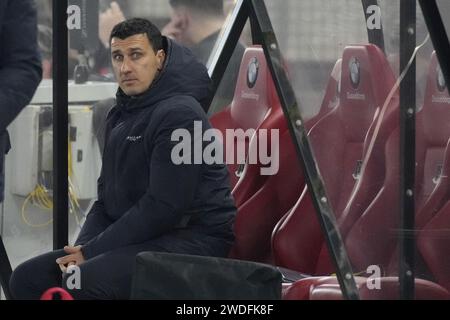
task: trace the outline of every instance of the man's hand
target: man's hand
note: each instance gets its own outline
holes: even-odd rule
[[[56,259],[56,262],[59,266],[62,272],[66,272],[68,267],[72,265],[78,265],[82,264],[85,260],[81,250],[81,246],[80,245],[75,247],[71,246],[66,246],[65,245],[64,250],[68,255]]]
[[[114,26],[119,23],[125,20],[124,15],[118,3],[114,1],[115,2],[111,2],[109,9],[99,15],[99,37],[101,41],[105,48],[109,48],[109,40],[110,34]]]

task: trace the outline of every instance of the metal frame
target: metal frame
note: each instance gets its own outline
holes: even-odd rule
[[[426,24],[440,65],[447,84],[447,90],[450,90],[450,59],[447,57],[450,57],[450,44],[448,36],[441,17],[440,12],[435,0],[419,0],[420,7],[421,7]]]
[[[415,198],[414,194],[415,186],[415,121],[416,99],[416,61],[414,59],[400,85],[400,153],[399,157],[400,169],[400,231],[399,270],[400,298],[409,300],[414,299],[415,256],[415,238],[414,234],[415,220]],[[401,72],[407,68],[416,46],[416,0],[401,0],[400,5],[400,68]]]
[[[385,53],[385,48],[383,30],[382,24],[380,29],[372,29],[372,30],[367,28],[368,38],[369,42],[376,45]],[[367,13],[367,9],[371,6],[374,5],[378,7],[379,7],[378,0],[361,0],[365,17],[365,21],[367,21],[367,19],[371,16]]]
[[[231,22],[225,28],[223,36],[218,44],[218,47],[213,56],[209,58],[208,65],[209,65],[208,70],[210,76],[212,80],[213,88],[213,92],[215,93],[222,79],[235,48],[238,43],[239,39],[248,17],[248,7],[244,3],[245,0],[239,0],[236,5],[231,15]],[[207,114],[214,95],[212,95],[205,111]]]
[[[68,244],[68,46],[67,13],[68,0],[53,0],[53,66],[53,171],[53,235],[53,249],[59,249]]]
[[[67,27],[67,0],[53,0],[52,4],[53,26],[53,30],[57,30],[60,32],[53,32],[53,90],[53,170],[54,174],[53,195],[54,200],[53,215],[53,249],[61,248],[68,243],[68,145],[68,78],[67,70],[68,66]],[[7,299],[12,298],[9,288],[9,280],[12,273],[12,269],[1,236],[0,237],[0,283]]]

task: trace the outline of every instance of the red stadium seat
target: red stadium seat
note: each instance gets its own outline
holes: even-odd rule
[[[232,141],[228,141],[226,137],[226,129],[241,129],[245,131],[249,129],[257,130],[263,123],[270,123],[269,127],[274,129],[286,126],[279,102],[270,73],[268,69],[262,48],[259,46],[254,46],[246,49],[241,64],[234,97],[231,105],[222,111],[212,116],[210,120],[213,127],[220,130],[224,138],[225,153],[224,156],[234,155],[232,163],[227,163],[230,174],[230,182],[232,187],[235,186],[242,172],[244,165],[237,163],[236,151],[238,144],[245,143],[245,154],[248,155],[248,146],[251,139],[247,137],[244,141],[237,141],[237,137]],[[253,75],[254,79],[250,79]]]
[[[279,165],[280,172],[273,176],[265,177],[261,177],[260,171],[261,163],[251,164],[246,164],[241,178],[233,191],[236,203],[238,207],[255,194],[263,184],[277,186],[278,189],[284,191],[289,190],[289,186],[297,186],[298,191],[295,193],[298,198],[303,187],[303,175],[298,167],[298,161],[295,160],[296,152],[290,136],[285,118],[280,105],[275,105],[273,114],[261,124],[260,129],[277,128],[280,130],[280,141],[279,152],[280,156]],[[338,60],[333,69],[325,92],[324,98],[318,113],[313,117],[305,122],[306,129],[309,130],[316,123],[337,106],[339,102],[339,94],[338,96],[341,65],[341,60]],[[257,144],[257,139],[251,139],[250,146],[255,149]],[[291,208],[293,204],[291,200],[289,203]],[[261,55],[263,54],[261,48]],[[301,179],[300,183],[298,179]]]
[[[263,166],[259,161],[242,165],[236,164],[236,146],[243,141],[227,141],[226,129],[254,129],[257,133],[250,139],[245,141],[246,146],[245,150],[248,157],[250,148],[257,151],[258,143],[258,132],[268,130],[268,137],[269,155],[276,150],[270,150],[270,130],[277,129],[279,133],[280,143],[276,145],[281,158],[274,161],[285,162],[286,154],[290,157],[295,156],[295,150],[290,139],[287,129],[287,125],[264,54],[261,46],[253,46],[246,49],[242,60],[234,98],[230,106],[210,118],[213,127],[220,130],[224,136],[225,154],[235,154],[233,163],[227,163],[229,171],[231,184],[234,188],[233,193],[238,211],[235,224],[236,244],[233,248],[230,256],[235,258],[258,261],[266,261],[266,257],[270,251],[270,239],[273,228],[287,208],[289,201],[294,202],[304,184],[303,174],[295,161],[290,174],[292,183],[286,184],[290,191],[284,195],[283,202],[287,204],[285,209],[278,207],[273,201],[272,188],[267,188],[266,182],[273,177],[260,174]],[[254,84],[249,82],[249,70],[257,65],[257,76]],[[284,170],[282,166],[276,176]]]
[[[443,77],[438,65],[436,54],[432,53],[430,60],[424,103],[416,117],[416,174],[415,181],[416,219],[415,223],[416,229],[420,232],[425,226],[444,206],[448,202],[450,195],[450,187],[447,180],[447,176],[450,169],[448,162],[450,157],[448,144],[450,137],[450,98],[443,81]],[[430,271],[422,254],[417,254],[416,269],[418,276],[430,276]],[[393,275],[398,265],[398,249],[393,254],[388,273]],[[394,157],[398,157],[398,131],[394,137],[397,141],[390,151]],[[389,184],[398,184],[398,177]],[[427,241],[422,237],[422,241]]]
[[[296,153],[290,134],[287,128],[287,123],[277,98],[277,103],[273,106],[269,115],[259,126],[257,130],[268,129],[278,129],[280,134],[278,149],[279,154],[278,165],[279,169],[276,174],[268,176],[261,176],[261,170],[262,166],[259,162],[255,164],[247,163],[238,182],[233,191],[238,211],[235,223],[236,242],[231,252],[231,257],[248,260],[267,262],[272,262],[270,244],[272,231],[277,222],[291,209],[299,197],[304,186],[303,172],[298,164]],[[339,60],[332,72],[322,104],[317,115],[305,123],[308,129],[337,106],[338,100],[338,77],[341,65]],[[252,48],[250,58],[255,57],[260,61],[265,59],[261,48]],[[263,69],[262,63],[259,70],[261,74],[268,74],[271,90],[275,89],[268,69]],[[250,141],[249,150],[257,147],[258,141],[255,137]],[[219,124],[223,130],[225,124]],[[249,58],[246,53],[244,60]],[[243,66],[248,65],[243,62]],[[225,110],[222,114],[229,111]]]
[[[300,280],[293,285],[285,288],[283,294],[284,300],[342,300],[343,296],[338,283],[336,277],[311,277]],[[399,283],[397,277],[386,277],[375,279],[370,279],[362,277],[355,277],[355,279],[361,300],[395,300],[399,298]],[[442,300],[450,298],[449,292],[442,287],[430,281],[419,279],[415,280],[415,299],[420,300]],[[379,288],[371,288],[367,283],[375,281],[379,281]]]
[[[256,45],[246,49],[241,64],[234,98],[230,106],[209,118],[212,126],[221,131],[224,138],[225,154],[234,154],[234,160],[237,160],[235,152],[238,141],[226,141],[226,129],[258,130],[265,129],[278,129],[281,137],[287,132],[287,123],[285,118],[261,46]],[[335,107],[339,104],[338,94],[341,60],[339,60],[333,69],[322,104],[317,115],[305,123],[306,128],[309,129]],[[254,190],[262,184],[264,177],[259,177],[254,176],[250,186],[244,183],[235,196],[238,205],[254,194]],[[234,162],[228,164],[230,175],[230,182],[233,188],[243,173],[244,167]],[[257,61],[258,69],[255,85],[249,86],[248,80],[249,68],[253,61]],[[249,140],[245,140],[247,156],[249,148]],[[261,164],[257,162],[258,173]],[[249,168],[252,164],[245,163]],[[256,138],[253,143],[258,143]]]
[[[448,254],[450,246],[450,137],[450,96],[448,90],[448,84],[446,90],[442,75],[439,70],[436,55],[433,53],[430,65],[424,105],[422,109],[418,124],[420,128],[418,136],[422,142],[417,161],[423,164],[423,173],[422,178],[419,182],[420,198],[421,205],[417,214],[416,224],[419,230],[419,235],[417,239],[417,245],[420,253],[426,265],[431,272],[434,279],[441,285],[450,290],[450,259]]]
[[[435,53],[433,53],[431,59],[429,70],[424,104],[422,110],[417,115],[417,126],[416,131],[417,140],[416,161],[418,164],[416,179],[417,191],[417,211],[416,226],[420,228],[424,226],[430,219],[443,205],[449,199],[450,193],[450,187],[448,183],[443,183],[445,175],[443,174],[445,153],[450,135],[450,97],[445,87],[441,82],[443,80]]]
[[[382,187],[385,178],[384,155],[384,148],[388,135],[395,127],[395,112],[398,108],[398,98],[395,94],[385,106],[385,101],[394,85],[395,79],[383,53],[375,45],[359,45],[346,47],[343,54],[342,65],[340,101],[338,106],[315,124],[310,131],[309,135],[317,163],[323,178],[330,203],[342,228],[349,230]],[[333,270],[323,240],[322,233],[313,208],[309,193],[305,190],[303,195],[286,219],[279,223],[273,235],[273,249],[277,265],[309,274],[330,274]],[[366,157],[364,175],[362,175],[362,160]],[[377,120],[381,112],[383,117],[378,128]]]
[[[436,58],[434,53],[431,60],[424,106],[417,116],[417,146],[416,150],[417,176],[416,195],[418,210],[416,227],[419,231],[417,245],[423,261],[431,272],[432,276],[439,284],[416,278],[415,283],[415,299],[450,299],[450,275],[450,259],[448,259],[450,216],[450,197],[448,176],[450,172],[450,114],[448,106],[450,99],[448,93],[439,84]],[[399,212],[398,204],[399,194],[399,131],[397,127],[387,139],[383,156],[385,160],[385,178],[382,188],[364,212],[356,220],[348,218],[348,209],[344,211],[347,216],[339,220],[340,225],[351,262],[356,270],[363,270],[369,265],[377,265],[386,269],[389,276],[380,278],[382,290],[369,290],[361,279],[357,279],[360,296],[364,299],[399,299],[399,284],[397,275],[398,253],[396,249],[397,236],[393,231],[398,228]],[[315,277],[298,281],[293,286],[285,287],[285,299],[299,298],[304,299],[337,299],[342,298],[340,290],[335,278],[325,277]],[[363,180],[371,177],[368,164],[360,179],[361,185],[371,185]],[[393,113],[392,117],[387,116],[383,122],[398,122],[398,117]],[[380,128],[393,126],[384,124]],[[378,136],[384,130],[380,129]],[[352,207],[350,201],[347,207]],[[391,259],[389,264],[389,254]]]

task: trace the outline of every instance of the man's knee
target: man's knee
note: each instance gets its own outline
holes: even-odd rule
[[[86,270],[86,268],[74,266],[69,268],[62,278],[61,287],[65,289],[69,293],[70,293],[75,300],[98,300],[113,299],[112,293],[101,279],[102,279],[101,273],[97,274],[98,275],[92,274],[92,270]]]
[[[63,274],[61,286],[63,288],[68,292],[76,299],[85,299],[88,297],[84,297],[84,292],[81,292],[81,269],[77,266],[71,266],[67,269],[66,273]]]
[[[49,288],[59,284],[61,277],[61,273],[57,265],[55,259],[65,254],[62,249],[57,251],[49,252],[26,261],[16,267],[11,276],[9,285],[12,296],[16,299],[39,299],[43,292]]]

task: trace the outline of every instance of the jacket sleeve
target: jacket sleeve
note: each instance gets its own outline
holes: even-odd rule
[[[102,171],[98,180],[98,199],[94,203],[88,214],[81,230],[79,234],[75,243],[75,246],[82,245],[92,239],[99,234],[105,230],[112,222],[106,215],[106,209],[104,205],[102,192],[103,188],[103,171]]]
[[[35,6],[33,0],[11,0],[7,1],[6,10],[3,15],[0,38],[0,115],[0,132],[3,132],[6,128],[30,101],[42,77],[42,69],[37,44],[37,22]]]
[[[158,126],[154,141],[146,141],[148,149],[152,151],[149,161],[150,170],[149,185],[145,193],[136,204],[103,232],[82,247],[83,254],[87,259],[116,248],[143,242],[159,236],[173,229],[181,220],[186,210],[191,206],[201,173],[201,164],[174,164],[171,158],[172,147],[177,143],[171,141],[172,132],[176,129],[184,128],[190,132],[193,138],[194,121],[202,119],[188,108],[181,108],[176,110],[172,109],[166,115]],[[193,149],[194,142],[192,138],[189,145]]]
[[[94,203],[88,214],[81,230],[75,242],[75,246],[84,244],[104,231],[113,221],[108,217],[105,204],[104,203],[103,187],[104,183],[104,172],[103,165],[97,183],[97,199]],[[111,116],[114,112],[115,109],[108,107],[109,110],[105,120],[104,113],[103,116],[103,124],[105,127],[104,132],[104,136],[101,136],[99,140],[99,145],[103,144],[102,149],[104,149],[111,131]],[[104,112],[103,108],[99,109]]]

